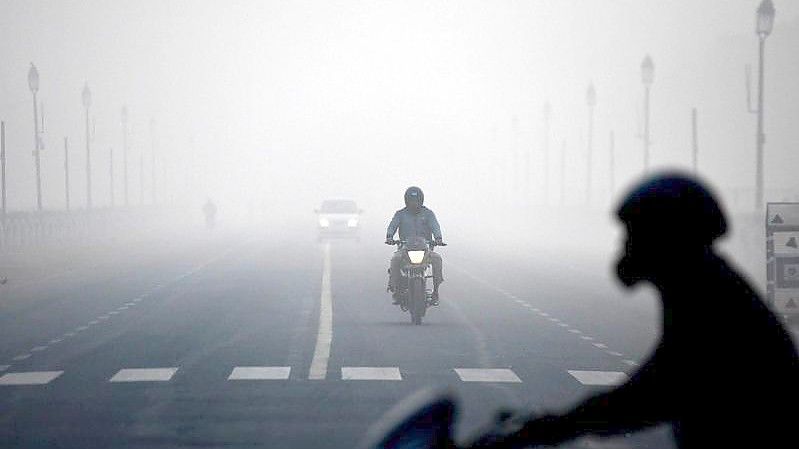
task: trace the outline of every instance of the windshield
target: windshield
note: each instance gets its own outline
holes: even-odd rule
[[[358,209],[356,204],[354,201],[346,200],[329,200],[322,203],[320,211],[328,213],[357,213]]]
[[[797,375],[790,364],[799,318],[799,0],[115,0],[1,0],[0,5],[0,449],[354,448],[396,403],[430,388],[442,388],[453,402],[452,432],[459,444],[486,427],[501,408],[560,416],[537,423],[568,447],[675,448],[679,438],[713,430],[717,447],[737,447],[752,434],[753,447],[785,447],[762,439],[796,430]],[[623,399],[602,397],[644,372],[644,387]],[[423,208],[405,204],[408,189],[420,189]],[[440,429],[423,417],[417,435]],[[668,361],[651,368],[652,355],[666,353]],[[626,204],[626,223],[616,214]]]

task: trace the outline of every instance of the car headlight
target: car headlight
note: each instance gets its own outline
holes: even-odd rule
[[[407,252],[411,263],[414,264],[421,264],[424,258],[425,252],[426,251],[420,250],[412,250]]]
[[[322,227],[329,227],[330,223],[328,219],[326,218],[320,218],[319,221],[319,225]]]
[[[358,225],[358,219],[356,218],[350,218],[347,222],[347,226],[350,227],[357,227]]]

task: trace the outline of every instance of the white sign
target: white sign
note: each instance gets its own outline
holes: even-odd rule
[[[772,228],[789,227],[799,227],[799,203],[769,203],[767,206],[767,226]]]
[[[775,294],[774,301],[772,305],[772,311],[783,314],[794,314],[799,313],[799,291],[794,289],[776,289]]]
[[[799,232],[773,232],[774,254],[776,256],[799,256]]]

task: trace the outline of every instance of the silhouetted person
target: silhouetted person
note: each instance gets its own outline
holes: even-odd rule
[[[661,339],[654,353],[628,381],[614,390],[590,398],[565,414],[543,416],[528,422],[513,436],[483,446],[498,446],[521,441],[531,444],[556,444],[587,434],[608,435],[626,433],[662,423],[671,423],[678,447],[684,448],[709,447],[725,448],[742,447],[797,447],[796,419],[799,402],[799,360],[789,335],[752,288],[713,248],[713,242],[727,231],[726,218],[710,192],[696,181],[679,174],[664,174],[644,181],[627,196],[616,214],[627,229],[625,252],[617,264],[618,276],[628,288],[642,281],[650,282],[659,290],[663,307]]]
[[[210,229],[214,227],[215,223],[215,217],[217,212],[217,208],[215,204],[209,198],[206,202],[203,207],[203,212],[205,216],[206,227]]]

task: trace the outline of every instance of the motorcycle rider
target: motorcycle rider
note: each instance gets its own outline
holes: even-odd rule
[[[437,246],[445,246],[439,224],[433,211],[423,205],[424,201],[424,193],[419,187],[411,186],[405,191],[404,198],[406,207],[395,212],[394,216],[388,226],[386,237],[386,244],[392,245],[394,235],[398,230],[400,240],[408,241],[415,237],[421,237],[429,241],[435,240]],[[389,288],[393,295],[394,304],[399,304],[399,281],[400,271],[403,260],[403,253],[398,250],[393,255],[391,261]],[[437,305],[439,296],[439,286],[443,281],[443,263],[440,255],[431,250],[429,254],[433,272],[434,288],[432,298],[432,305]]]
[[[476,448],[500,448],[533,445],[555,445],[587,434],[610,435],[626,433],[665,423],[671,424],[677,447],[786,447],[796,443],[795,413],[787,412],[799,402],[799,357],[788,333],[750,285],[713,249],[713,242],[727,231],[726,219],[715,199],[699,182],[681,174],[665,174],[649,179],[635,188],[618,209],[617,216],[626,227],[627,238],[616,270],[619,278],[628,288],[642,281],[651,283],[660,293],[662,306],[661,338],[653,354],[627,382],[613,390],[591,397],[564,414],[545,415],[528,421],[510,435],[486,435],[470,447]]]

